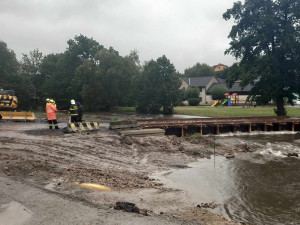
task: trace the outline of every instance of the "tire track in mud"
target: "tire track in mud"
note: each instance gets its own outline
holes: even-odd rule
[[[47,163],[37,159],[36,157],[32,157],[29,155],[27,158],[19,159],[23,157],[15,151],[17,157],[13,157],[17,160],[11,160],[9,167],[13,169],[12,175],[24,177],[29,176],[35,176],[35,179],[42,179],[41,182],[45,182],[50,177],[55,177],[60,176],[64,177],[63,180],[68,183],[69,182],[81,181],[86,182],[99,182],[105,185],[108,185],[117,189],[121,188],[146,187],[154,187],[158,185],[154,183],[150,183],[142,177],[137,173],[132,173],[128,171],[120,170],[111,170],[108,168],[104,168],[92,166],[80,163],[75,164],[61,163],[61,159],[57,161],[52,159],[46,158]],[[28,149],[24,149],[21,153],[28,152],[31,154],[36,154],[35,152]],[[7,153],[14,153],[14,149],[13,151]]]
[[[4,148],[0,149],[0,155],[5,151],[19,158],[19,161],[15,163],[16,170],[22,174],[22,160],[23,160],[29,173],[36,168],[36,173],[45,178],[63,176],[66,180],[73,181],[80,180],[88,182],[92,181],[94,182],[98,181],[103,184],[107,184],[117,188],[148,187],[156,187],[158,184],[145,179],[145,175],[155,171],[161,171],[180,166],[186,165],[195,156],[188,156],[183,152],[178,150],[178,145],[181,141],[175,138],[165,137],[133,137],[126,140],[117,134],[110,131],[101,131],[91,134],[79,134],[65,135],[61,133],[61,135],[51,136],[52,132],[44,130],[41,135],[36,131],[25,132],[23,131],[15,131],[15,136],[4,137],[3,132],[0,136],[0,142]],[[18,132],[23,134],[18,137]],[[49,176],[49,173],[57,174]]]
[[[124,158],[122,160],[111,157],[111,156],[116,155],[116,151],[108,150],[110,146],[95,146],[95,144],[88,143],[86,144],[70,142],[62,142],[61,140],[57,142],[41,140],[43,142],[34,140],[29,141],[22,139],[10,138],[8,143],[13,143],[9,146],[15,150],[25,151],[37,154],[42,156],[46,158],[50,157],[59,161],[59,163],[61,159],[67,163],[73,162],[72,163],[76,162],[82,164],[82,160],[86,163],[94,166],[100,163],[102,167],[106,160],[106,164],[111,166],[112,165],[118,165],[118,167],[129,167],[128,162],[124,162]],[[116,156],[124,157],[125,154],[119,154]],[[59,154],[62,157],[58,157]]]

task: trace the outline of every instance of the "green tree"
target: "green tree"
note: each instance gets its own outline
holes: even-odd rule
[[[199,98],[200,91],[198,87],[188,87],[185,91],[185,100],[188,100],[188,104],[191,106],[195,106],[199,105],[199,104],[201,100],[200,96]]]
[[[73,66],[71,61],[69,55],[68,51],[60,54],[52,54],[45,57],[41,66],[41,72],[45,77],[45,81],[43,87],[43,94],[44,98],[54,98],[59,108],[68,108],[70,99],[74,98],[70,90],[71,82],[74,76],[75,72],[74,64]]]
[[[83,65],[79,67],[76,73],[76,78],[81,79],[79,83],[83,84],[82,94],[83,98],[83,102],[88,110],[94,111],[105,110],[109,110],[115,106],[119,105],[124,106],[133,105],[132,94],[132,85],[134,77],[139,73],[139,69],[136,64],[136,60],[128,56],[123,57],[119,56],[118,52],[111,48],[109,49],[103,49],[97,53],[93,61],[86,61]]]
[[[36,74],[40,72],[40,67],[42,63],[43,57],[43,53],[38,50],[39,49],[35,49],[32,51],[30,51],[29,55],[25,54],[24,53],[21,62],[21,72],[22,72],[31,76],[35,76]]]
[[[8,48],[6,43],[2,41],[0,41],[0,88],[5,89],[12,89],[14,85],[15,81],[15,76],[17,75],[19,68],[19,64],[16,58],[15,54],[12,50]]]
[[[41,66],[43,59],[43,54],[37,49],[32,50],[34,51],[30,51],[29,55],[25,54],[24,53],[21,62],[21,74],[24,76],[28,76],[28,79],[30,79],[34,86],[35,90],[35,100],[38,105],[41,98],[41,88],[44,82],[45,78],[44,74],[41,73]]]
[[[85,60],[89,60],[93,61],[96,54],[104,47],[96,41],[91,38],[81,35],[77,36],[77,34],[74,39],[70,39],[67,43],[68,43],[68,48],[64,53],[60,54],[53,55],[46,57],[42,64],[43,71],[42,71],[47,79],[46,79],[44,87],[45,94],[44,92],[45,97],[51,97],[55,99],[59,107],[63,108],[67,108],[69,105],[70,99],[82,100],[82,96],[81,94],[84,83],[79,83],[76,77],[76,72],[79,67],[84,64]]]
[[[213,89],[211,91],[212,95],[212,99],[215,100],[219,100],[224,99],[224,94],[229,91],[224,87],[220,86],[215,86],[211,88]]]
[[[198,63],[191,67],[192,68],[185,69],[183,76],[186,77],[197,77],[210,76],[214,76],[215,74],[215,73],[212,68],[208,65],[204,63],[200,64],[201,63]]]
[[[215,72],[215,76],[218,78],[220,78],[226,80],[228,73],[230,69],[230,67],[223,70],[219,71],[217,71]]]
[[[175,69],[174,65],[170,63],[166,56],[162,56],[155,61],[151,60],[144,65],[142,74],[138,76],[135,84],[136,86],[136,100],[137,106],[136,108],[138,112],[149,113],[160,113],[162,107],[164,114],[171,114],[173,111],[174,103],[177,102],[180,97],[180,93],[179,88],[181,83],[178,74]]]
[[[0,89],[9,89],[14,90],[17,97],[18,97],[19,103],[18,107],[23,109],[28,108],[32,105],[32,101],[34,94],[34,87],[29,77],[24,76],[20,75],[19,71],[20,69],[20,65],[17,59],[15,54],[12,50],[8,48],[6,43],[0,40]]]
[[[284,104],[284,98],[287,97],[291,102],[294,98],[293,93],[300,93],[300,78],[299,74],[300,70],[300,4],[299,0],[245,0],[245,3],[238,2],[234,3],[233,7],[223,14],[224,20],[234,19],[235,23],[228,37],[232,39],[230,43],[230,48],[226,50],[225,54],[230,54],[240,59],[239,63],[235,64],[229,73],[227,79],[231,85],[236,79],[242,79],[242,85],[253,84],[254,88],[252,89],[253,95],[260,95],[264,99],[272,99],[276,101],[277,107],[275,111],[278,116],[286,115]]]
[[[92,38],[89,38],[81,34],[78,36],[76,35],[74,39],[70,39],[67,43],[68,43],[68,49],[67,47],[68,52],[78,60],[78,65],[82,63],[84,59],[92,59],[100,50],[105,48]]]
[[[200,91],[198,87],[188,87],[185,91],[185,98],[186,100],[190,98],[198,98],[200,93]]]

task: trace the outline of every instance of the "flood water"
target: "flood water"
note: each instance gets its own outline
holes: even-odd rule
[[[221,156],[213,157],[210,159],[204,159],[191,165],[191,168],[183,169],[164,175],[176,187],[186,191],[188,197],[196,204],[214,202],[221,205],[212,211],[233,220],[250,224],[300,224],[300,158],[292,157],[286,157],[286,153],[293,152],[300,153],[300,134],[282,134],[264,135],[263,134],[242,136],[229,136],[217,137],[216,141],[223,144],[228,145],[246,144],[256,151],[253,153],[238,153],[234,159],[227,159]]]

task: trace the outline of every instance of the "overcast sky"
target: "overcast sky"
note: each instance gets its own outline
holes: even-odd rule
[[[223,51],[230,46],[228,36],[233,22],[223,20],[222,15],[227,9],[232,7],[235,0],[0,0],[0,40],[6,42],[9,48],[14,51],[20,60],[22,53],[28,53],[34,49],[38,49],[45,54],[63,52],[67,47],[67,40],[71,39],[80,34],[92,38],[107,48],[111,46],[123,56],[129,54],[131,50],[138,49],[141,62],[152,59],[156,59],[165,54],[180,72],[198,62],[208,64],[212,66],[221,63],[231,66],[235,59],[231,56],[225,56]]]

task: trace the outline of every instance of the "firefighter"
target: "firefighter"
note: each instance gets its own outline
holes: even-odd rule
[[[56,115],[57,109],[54,103],[54,100],[50,99],[46,106],[47,118],[49,125],[49,129],[51,129],[54,127],[51,125],[54,125],[55,129],[59,129],[57,122]]]
[[[76,101],[76,104],[78,108],[78,117],[77,122],[82,122],[83,112],[83,108],[80,102]]]
[[[70,102],[71,104],[69,109],[69,113],[71,117],[71,121],[72,123],[77,122],[78,122],[78,106],[76,104],[75,100],[72,99]]]
[[[49,99],[51,100],[53,105],[57,108],[56,101],[55,103],[54,99]]]

